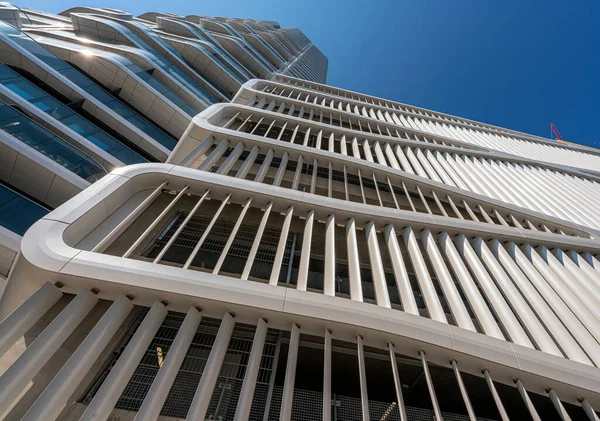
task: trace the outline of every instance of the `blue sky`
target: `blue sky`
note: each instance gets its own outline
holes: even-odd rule
[[[198,14],[278,20],[282,26],[298,26],[329,58],[328,84],[539,135],[549,137],[549,123],[554,122],[565,139],[600,147],[600,3],[595,0],[555,1],[415,0],[362,1],[356,0],[265,0],[261,1],[241,0],[196,1],[182,0],[149,0],[136,2],[124,0],[53,0],[26,0],[18,5],[56,12],[81,4],[119,8],[137,15],[145,11],[166,11],[183,15]]]

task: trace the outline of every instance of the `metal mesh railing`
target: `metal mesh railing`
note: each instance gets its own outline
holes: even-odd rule
[[[322,393],[303,389],[295,389],[293,397],[291,421],[313,421],[322,419]],[[359,398],[336,395],[334,393],[331,400],[332,405],[331,416],[331,421],[362,421],[362,406]],[[369,400],[369,409],[370,421],[400,421],[399,411],[395,402],[384,402]],[[406,406],[406,412],[409,421],[436,421],[433,411],[428,409]],[[267,421],[279,421],[283,387],[275,386]],[[470,421],[467,415],[442,412],[444,421]],[[261,416],[256,418],[250,417],[250,421],[263,421],[262,413]],[[477,417],[479,421],[494,421],[489,419]]]

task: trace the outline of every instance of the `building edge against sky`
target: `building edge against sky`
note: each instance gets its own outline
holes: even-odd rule
[[[600,404],[600,265],[599,260],[600,157],[596,149],[563,143],[326,85],[327,59],[298,28],[281,28],[277,22],[149,12],[137,17],[115,9],[76,7],[56,15],[0,3],[0,133],[3,203],[0,268],[9,275],[0,305],[0,419],[47,420],[205,420],[510,420],[598,420]]]

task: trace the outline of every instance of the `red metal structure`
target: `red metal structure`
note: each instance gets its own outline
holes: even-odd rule
[[[551,131],[555,136],[556,139],[559,140],[564,140],[560,133],[556,127],[553,123],[550,123],[550,127]]]

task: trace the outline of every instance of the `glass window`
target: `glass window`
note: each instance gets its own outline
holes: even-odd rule
[[[17,234],[22,236],[30,226],[49,212],[48,210],[23,196],[0,184],[0,225]]]
[[[47,96],[48,97],[41,98],[30,102],[34,105],[54,118],[60,121],[74,114],[74,112],[63,104],[55,99]]]
[[[26,81],[21,79],[15,79],[10,81],[2,82],[6,87],[18,95],[28,100],[40,97],[46,95],[43,91]]]

